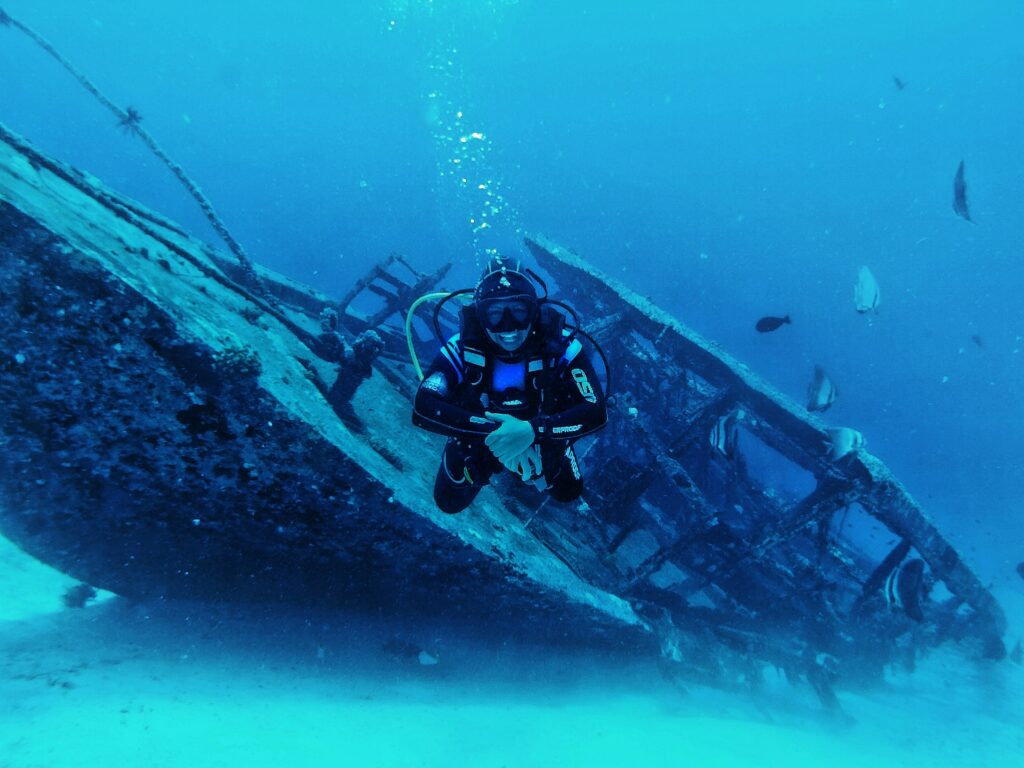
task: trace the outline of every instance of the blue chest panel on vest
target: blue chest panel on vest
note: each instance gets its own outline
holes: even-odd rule
[[[509,363],[497,359],[493,361],[491,391],[497,395],[512,389],[525,390],[526,380],[526,365],[524,361]]]

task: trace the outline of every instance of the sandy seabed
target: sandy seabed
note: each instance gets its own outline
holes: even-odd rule
[[[71,581],[0,542],[0,768],[115,766],[386,766],[859,766],[1024,766],[1024,670],[1013,664],[968,663],[952,649],[928,656],[913,675],[894,674],[883,690],[839,694],[848,719],[823,714],[812,693],[770,678],[756,696],[731,694],[690,685],[683,690],[662,678],[653,663],[598,651],[543,647],[453,626],[400,626],[393,620],[278,608],[171,604],[144,605],[113,598],[79,609],[63,609],[59,597]]]

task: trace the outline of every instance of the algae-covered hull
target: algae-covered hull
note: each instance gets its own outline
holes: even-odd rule
[[[430,489],[437,460],[435,442],[409,428],[409,403],[392,385],[372,369],[358,387],[364,425],[357,434],[340,419],[323,394],[347,365],[322,360],[324,334],[314,311],[331,303],[305,288],[264,271],[264,284],[273,295],[262,300],[232,281],[221,257],[168,222],[103,188],[99,182],[51,160],[8,131],[0,129],[0,422],[0,530],[28,552],[85,582],[125,595],[286,601],[536,619],[537,631],[633,633],[640,625],[627,603],[583,582],[536,541],[495,498],[475,515],[450,519],[433,510]]]

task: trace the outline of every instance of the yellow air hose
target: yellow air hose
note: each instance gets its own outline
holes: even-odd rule
[[[422,296],[412,304],[406,315],[405,324],[406,339],[411,360],[418,379],[422,381],[424,376],[415,351],[412,335],[412,323],[415,311],[422,303],[432,300],[442,299],[450,295],[450,292],[434,292]]]

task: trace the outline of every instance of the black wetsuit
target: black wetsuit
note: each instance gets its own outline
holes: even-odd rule
[[[495,472],[505,469],[483,441],[499,425],[483,416],[485,411],[507,413],[531,422],[540,451],[544,477],[536,482],[554,499],[565,502],[578,498],[584,486],[572,443],[604,426],[607,416],[604,395],[592,365],[579,341],[570,338],[555,311],[544,311],[522,347],[513,353],[504,352],[491,342],[464,309],[462,332],[449,339],[426,372],[415,398],[413,424],[448,437],[435,483],[434,498],[441,511],[457,514],[468,506]]]

